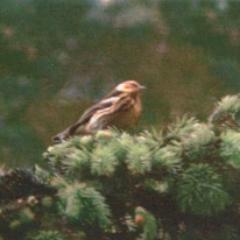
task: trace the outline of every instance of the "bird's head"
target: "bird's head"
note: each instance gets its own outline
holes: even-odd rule
[[[125,81],[117,85],[115,89],[116,90],[119,92],[130,93],[136,93],[146,88],[144,87],[146,86],[143,86],[136,81],[134,80],[129,80]]]

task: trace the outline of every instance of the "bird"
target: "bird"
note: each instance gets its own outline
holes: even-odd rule
[[[60,143],[69,138],[78,135],[84,135],[93,134],[100,130],[104,130],[111,127],[115,127],[119,129],[127,129],[135,125],[140,116],[142,112],[142,106],[140,94],[145,87],[139,83],[135,80],[127,80],[120,83],[108,94],[101,100],[85,111],[79,119],[79,120],[64,130],[53,137],[53,143]]]

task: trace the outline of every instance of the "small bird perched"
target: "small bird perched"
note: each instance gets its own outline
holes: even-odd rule
[[[107,129],[109,127],[115,127],[123,129],[133,126],[137,121],[141,115],[142,107],[140,96],[140,91],[146,88],[134,80],[129,80],[123,82],[119,84],[105,97],[97,103],[85,111],[78,121],[74,124],[70,126],[62,132],[56,135],[53,139],[54,142],[58,143],[66,139],[75,135],[82,135],[95,133],[99,130]]]

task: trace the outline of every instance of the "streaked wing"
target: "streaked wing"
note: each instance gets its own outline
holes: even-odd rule
[[[74,134],[75,131],[82,125],[86,124],[92,117],[96,112],[101,110],[104,109],[111,107],[113,104],[113,102],[112,101],[108,101],[104,100],[94,105],[85,111],[78,121],[74,124],[68,128],[69,134],[70,135]]]
[[[133,108],[133,106],[135,102],[133,98],[129,96],[124,96],[115,103],[114,112],[116,113],[128,111],[132,106]]]
[[[130,97],[125,95],[120,98],[117,98],[117,101],[114,101],[112,105],[103,109],[100,109],[96,111],[96,112],[91,118],[88,125],[89,129],[94,130],[102,129],[108,126],[116,117],[120,116],[121,113],[127,111],[134,106],[134,99]]]
[[[113,101],[102,101],[94,105],[85,111],[78,121],[77,123],[80,124],[85,124],[97,111],[111,107],[113,105]]]
[[[76,134],[77,133],[81,132],[81,128],[83,125],[82,132],[89,132],[105,128],[110,125],[113,120],[122,112],[128,111],[129,108],[133,107],[135,101],[130,97],[126,95],[118,96],[113,96],[108,98],[104,98],[103,100],[89,108],[89,109],[85,111],[78,121],[66,129],[62,132],[56,135],[53,139],[56,142],[60,142],[65,139]]]

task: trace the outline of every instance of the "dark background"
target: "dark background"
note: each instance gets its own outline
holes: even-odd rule
[[[196,0],[91,0],[0,0],[0,161],[11,166],[28,165],[42,161],[41,154],[51,142],[51,136],[58,132],[77,119],[84,109],[103,96],[115,84],[127,79],[135,79],[148,87],[144,95],[144,113],[139,128],[160,127],[185,113],[189,113],[201,119],[205,119],[220,96],[240,92],[240,1],[214,0],[210,1]]]

